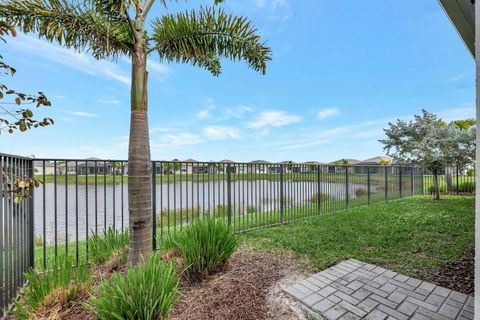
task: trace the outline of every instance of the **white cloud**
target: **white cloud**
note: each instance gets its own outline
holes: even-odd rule
[[[340,114],[340,110],[337,108],[328,108],[326,109],[320,110],[317,114],[317,118],[321,120],[324,119]]]
[[[164,64],[158,63],[149,59],[147,62],[147,69],[148,69],[156,75],[163,79],[167,78],[171,73],[171,71],[170,67]]]
[[[439,117],[440,117],[447,121],[470,118],[475,118],[475,108],[474,104],[465,104],[465,107],[454,108],[445,110],[438,113]]]
[[[197,144],[203,142],[200,135],[188,132],[181,132],[177,134],[168,134],[161,137],[159,141],[152,142],[152,147],[157,148],[176,148],[181,147],[186,145],[190,145]]]
[[[207,106],[203,109],[196,114],[198,115],[196,115],[198,119],[206,119],[211,117],[211,111],[215,109],[216,107],[214,99],[210,98],[207,98]]]
[[[205,137],[211,140],[224,140],[231,139],[236,140],[240,139],[240,133],[238,129],[232,127],[216,126],[208,126],[203,129],[203,134],[204,132]]]
[[[113,105],[117,105],[121,103],[121,101],[117,99],[102,99],[104,100],[99,100],[100,103],[104,104]]]
[[[247,127],[256,129],[260,129],[270,127],[280,127],[295,123],[302,121],[302,117],[297,115],[287,114],[286,112],[277,110],[262,112],[259,117],[253,121],[248,123]]]
[[[276,8],[285,6],[288,4],[288,0],[253,0],[254,5],[259,8],[263,8],[267,7],[275,9]]]
[[[174,131],[173,130],[172,128],[165,127],[167,128],[163,128],[153,127],[155,128],[150,128],[149,130],[150,134],[158,133],[162,133]]]
[[[99,115],[97,114],[91,113],[80,111],[72,111],[67,113],[79,117],[96,117]]]
[[[264,17],[270,20],[273,20],[278,22],[283,23],[289,20],[292,16],[292,12],[289,0],[251,0],[253,4],[253,8],[257,10],[261,10]],[[282,31],[282,28],[278,29]]]
[[[286,150],[303,149],[313,147],[318,145],[327,143],[329,141],[327,140],[320,140],[318,141],[313,141],[306,143],[296,143],[284,146],[285,147],[278,148],[281,150]]]
[[[38,56],[50,61],[90,75],[99,76],[117,81],[130,86],[130,75],[121,69],[119,65],[114,63],[102,60],[97,60],[84,53],[76,52],[33,37],[31,36],[19,33],[17,37],[9,40],[9,46],[17,50],[27,52],[27,56],[32,55]]]
[[[246,113],[251,113],[253,110],[253,108],[243,105],[238,105],[240,106],[225,108],[223,111],[223,116],[222,120],[226,120],[228,119],[235,118],[239,119],[243,117]]]
[[[199,111],[196,116],[197,116],[198,119],[206,119],[210,117],[210,111],[206,109]]]

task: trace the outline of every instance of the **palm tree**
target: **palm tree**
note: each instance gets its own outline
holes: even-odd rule
[[[129,166],[128,176],[129,221],[131,236],[128,260],[129,265],[136,265],[142,256],[148,255],[151,250],[152,227],[151,222],[151,165],[147,110],[148,104],[147,83],[148,79],[147,64],[147,57],[154,52],[158,53],[160,60],[164,62],[174,62],[189,63],[207,70],[217,77],[221,72],[221,59],[245,60],[251,68],[265,74],[267,61],[271,59],[271,51],[261,40],[251,22],[244,17],[232,16],[216,6],[224,0],[214,0],[214,6],[174,14],[166,12],[160,17],[150,20],[151,34],[147,34],[146,26],[148,13],[156,0],[4,0],[0,5],[0,17],[18,27],[24,32],[37,32],[40,37],[78,51],[89,51],[95,59],[117,59],[121,56],[130,57],[132,65],[131,94],[131,115],[128,162]],[[168,0],[158,0],[159,5],[166,11]]]

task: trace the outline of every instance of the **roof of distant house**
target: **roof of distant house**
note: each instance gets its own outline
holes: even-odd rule
[[[277,163],[279,164],[296,164],[296,163],[290,160],[287,160],[283,161]]]
[[[359,164],[379,164],[382,162],[386,162],[390,164],[393,162],[393,158],[392,158],[389,156],[379,156],[364,160],[358,163]]]
[[[235,161],[227,159],[223,159],[225,160],[220,161],[220,163],[237,163]]]
[[[340,160],[333,161],[327,164],[335,165],[339,165],[343,164],[346,160],[347,164],[352,165],[358,164],[360,161],[361,160],[354,159],[338,159]]]
[[[326,164],[321,162],[315,161],[305,161],[307,162],[303,162],[303,164],[310,165],[322,165]]]
[[[270,162],[263,160],[255,160],[253,161],[248,162],[251,163],[256,163],[267,164]]]
[[[193,159],[187,159],[182,162],[199,162],[197,160]]]

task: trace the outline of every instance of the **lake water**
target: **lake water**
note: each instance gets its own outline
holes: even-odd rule
[[[94,185],[81,185],[77,187],[73,184],[56,184],[56,202],[55,199],[55,185],[51,183],[46,183],[35,190],[35,234],[43,237],[44,212],[45,214],[45,235],[48,243],[52,243],[55,238],[55,219],[57,227],[57,241],[64,243],[68,236],[68,241],[73,241],[78,231],[78,239],[84,239],[87,232],[103,232],[104,226],[117,228],[128,227],[128,207],[127,184],[121,185],[98,185],[96,189]],[[185,208],[192,210],[192,208],[208,211],[218,210],[218,206],[227,206],[227,184],[222,181],[200,183],[183,181],[182,183],[156,184],[156,204],[157,212]],[[278,181],[256,180],[258,181],[237,181],[231,183],[231,196],[232,206],[236,214],[244,214],[248,207],[265,212],[279,207],[280,187]],[[306,203],[318,192],[316,182],[297,182],[287,181],[284,188],[285,206]],[[321,182],[320,187],[320,192],[338,200],[345,199],[346,187],[344,183],[333,183]],[[359,188],[367,189],[367,185],[351,183],[349,187],[350,198],[355,198],[354,192]],[[376,187],[372,185],[372,193]]]

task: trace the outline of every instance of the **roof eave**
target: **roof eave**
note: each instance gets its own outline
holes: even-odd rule
[[[472,0],[438,0],[440,4],[444,10],[460,36],[469,51],[474,58],[475,56],[475,6],[472,2]]]

